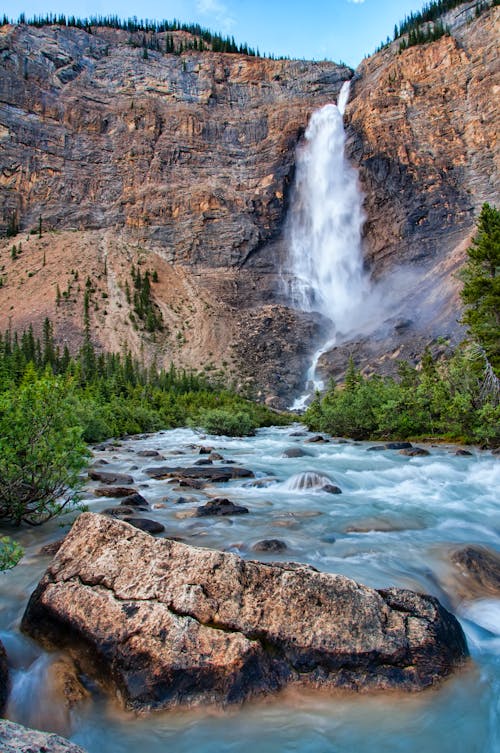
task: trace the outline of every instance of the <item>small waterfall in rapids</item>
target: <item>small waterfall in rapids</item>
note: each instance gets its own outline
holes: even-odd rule
[[[339,336],[355,329],[364,297],[369,293],[368,277],[364,274],[361,246],[361,231],[363,222],[362,195],[358,186],[357,172],[344,157],[345,135],[343,117],[349,94],[349,82],[345,82],[340,93],[337,105],[328,104],[313,114],[297,154],[296,177],[290,220],[290,254],[291,270],[290,295],[294,306],[305,311],[318,311],[332,322],[332,330],[327,340],[315,354],[307,376],[306,391],[291,406],[295,411],[304,408],[314,391],[324,386],[315,373],[320,356],[334,345]]]

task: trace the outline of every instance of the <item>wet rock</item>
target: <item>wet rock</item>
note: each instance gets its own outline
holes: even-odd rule
[[[329,440],[320,435],[316,435],[314,436],[309,438],[304,441],[307,443],[327,443],[330,441]]]
[[[265,488],[269,486],[278,482],[278,477],[273,476],[271,477],[267,477],[253,480],[244,484],[244,486],[249,488],[253,487],[254,488]]]
[[[385,445],[374,445],[367,448],[367,451],[376,452],[380,451],[384,451],[387,449]]]
[[[289,434],[290,437],[305,437],[307,436],[307,432],[303,431],[296,431]]]
[[[148,501],[139,493],[137,492],[126,497],[121,501],[120,505],[148,509],[149,505]]]
[[[209,455],[213,452],[214,448],[209,446],[198,446],[199,454],[204,454]]]
[[[284,541],[277,539],[266,539],[255,543],[252,547],[252,550],[256,552],[271,553],[280,553],[285,551],[288,549],[287,545]]]
[[[153,534],[161,533],[165,531],[165,526],[157,521],[151,519],[143,518],[131,517],[127,517],[123,519],[126,522],[142,531],[152,535]]]
[[[388,450],[397,450],[410,449],[414,446],[410,442],[400,441],[402,442],[396,441],[398,442],[388,442],[384,444],[384,448]]]
[[[459,573],[459,593],[462,598],[475,598],[487,595],[500,596],[500,554],[485,547],[479,546],[468,546],[453,553],[451,558]]]
[[[41,547],[38,553],[43,556],[54,556],[61,546],[64,541],[64,537],[49,543]]]
[[[109,485],[113,484],[126,485],[133,484],[134,480],[132,476],[125,474],[117,473],[109,471],[98,471],[91,468],[88,473],[90,479]]]
[[[7,702],[9,687],[9,674],[6,651],[2,643],[0,641],[0,714],[2,713]]]
[[[93,490],[93,494],[98,497],[118,498],[125,497],[129,496],[135,493],[136,489],[129,487],[124,487],[111,486],[107,487],[101,487]]]
[[[337,494],[342,492],[327,475],[318,473],[314,471],[306,471],[295,475],[288,479],[285,483],[286,488],[291,491],[298,491],[300,492],[310,490],[324,491]]]
[[[189,488],[197,490],[203,489],[205,485],[205,482],[199,479],[178,479],[177,482],[178,487],[183,488]]]
[[[32,730],[20,725],[4,719],[0,719],[0,740],[2,753],[85,753],[84,749],[72,743],[59,735]]]
[[[173,500],[174,505],[175,504],[189,504],[196,503],[200,501],[199,499],[195,497],[190,497],[180,496]]]
[[[332,494],[341,494],[342,490],[337,486],[332,484],[326,484],[322,487],[322,491]]]
[[[492,450],[492,455],[500,455],[500,447],[499,447]]]
[[[117,520],[89,513],[80,516],[30,599],[22,621],[22,630],[52,646],[65,646],[87,673],[113,682],[126,706],[137,710],[156,709],[207,703],[237,703],[256,695],[279,690],[288,684],[354,690],[419,690],[436,683],[463,663],[468,653],[461,626],[433,597],[399,589],[373,590],[343,576],[319,572],[298,563],[264,563],[242,560],[238,555],[192,547],[166,539],[154,539]]]
[[[109,464],[109,461],[106,460],[102,458],[93,463],[91,467],[93,468],[96,467],[107,465]]]
[[[213,461],[209,458],[205,458],[195,461],[194,465],[197,466],[208,466],[213,465]]]
[[[461,456],[466,457],[473,456],[473,453],[467,450],[461,449],[459,449],[454,452],[455,456]]]
[[[247,469],[238,467],[227,467],[223,466],[215,467],[177,467],[162,466],[155,468],[146,468],[143,472],[151,478],[156,479],[174,478],[180,481],[195,480],[209,481],[213,483],[229,481],[230,479],[241,478],[251,478],[254,476],[253,472]]]
[[[249,512],[248,508],[234,504],[231,500],[223,498],[217,498],[210,500],[204,505],[196,509],[195,514],[196,517],[216,516],[221,516],[247,514]]]
[[[120,505],[103,509],[100,514],[107,515],[114,517],[132,516],[137,513],[138,510],[145,510],[148,508],[142,507],[137,507],[125,506],[121,503]]]
[[[162,455],[157,451],[153,450],[144,450],[136,452],[137,456],[141,457],[150,458],[164,459]]]
[[[211,452],[209,456],[208,455],[209,460],[214,461],[222,461],[225,459],[224,458],[220,453],[216,452]]]
[[[60,657],[51,663],[48,671],[50,688],[57,700],[63,703],[66,708],[71,709],[78,704],[90,697],[90,692],[83,685],[78,676],[78,672],[73,662],[68,657]]]
[[[311,456],[312,454],[299,447],[293,447],[285,450],[282,454],[282,458],[297,458],[305,456]]]
[[[413,447],[407,449],[403,449],[399,451],[400,455],[411,457],[424,456],[429,456],[431,453],[427,450],[423,448]]]

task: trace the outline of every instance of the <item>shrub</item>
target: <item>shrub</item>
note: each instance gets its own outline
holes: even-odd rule
[[[210,410],[201,411],[199,415],[199,421],[204,430],[211,434],[230,436],[249,436],[255,434],[256,425],[248,413],[241,411],[234,413],[221,409],[214,409]]]

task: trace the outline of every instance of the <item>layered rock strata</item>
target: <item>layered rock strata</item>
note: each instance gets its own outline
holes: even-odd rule
[[[357,690],[418,690],[434,684],[463,663],[468,651],[459,623],[434,598],[399,589],[373,590],[342,576],[321,573],[307,566],[292,563],[268,564],[243,560],[232,554],[191,547],[167,539],[155,540],[123,523],[87,512],[79,517],[32,596],[22,621],[23,630],[48,645],[67,647],[82,669],[111,682],[128,708],[149,709],[206,703],[233,703],[295,683],[317,687]]]

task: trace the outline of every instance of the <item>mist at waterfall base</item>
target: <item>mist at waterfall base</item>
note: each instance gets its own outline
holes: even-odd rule
[[[206,437],[186,428],[163,432],[141,439],[133,437],[96,451],[96,461],[105,460],[107,470],[130,474],[152,508],[149,515],[165,525],[167,536],[180,538],[188,544],[230,551],[252,560],[305,562],[323,571],[339,573],[376,588],[396,586],[433,594],[461,620],[472,656],[469,666],[435,688],[416,694],[354,694],[291,690],[236,707],[179,710],[142,716],[124,712],[115,700],[104,695],[86,678],[92,696],[67,712],[57,687],[57,666],[62,654],[48,653],[19,633],[19,623],[29,598],[51,557],[39,555],[40,547],[66,533],[57,519],[43,527],[16,532],[27,554],[15,569],[0,575],[0,638],[6,647],[11,668],[12,689],[7,718],[64,733],[90,753],[163,753],[170,748],[178,753],[252,753],[256,749],[276,753],[500,753],[500,599],[480,594],[461,595],[449,553],[470,543],[500,550],[500,461],[489,452],[472,451],[471,457],[456,457],[454,447],[429,447],[430,456],[409,458],[392,451],[366,452],[370,445],[360,442],[309,444],[310,435],[295,427],[261,429],[251,438]],[[238,479],[188,494],[193,501],[174,505],[178,493],[166,481],[151,480],[143,471],[153,460],[137,453],[157,449],[169,465],[191,465],[200,458],[198,446],[209,445],[226,458],[254,471],[256,479]],[[190,516],[207,497],[223,495],[248,508],[250,514],[227,518],[198,518]],[[287,550],[277,555],[253,551],[255,542],[276,537],[285,542]],[[94,513],[119,502],[93,496],[93,481],[81,501]],[[283,456],[292,448],[300,448],[306,455],[297,458]],[[328,484],[339,485],[343,494],[328,493]]]

